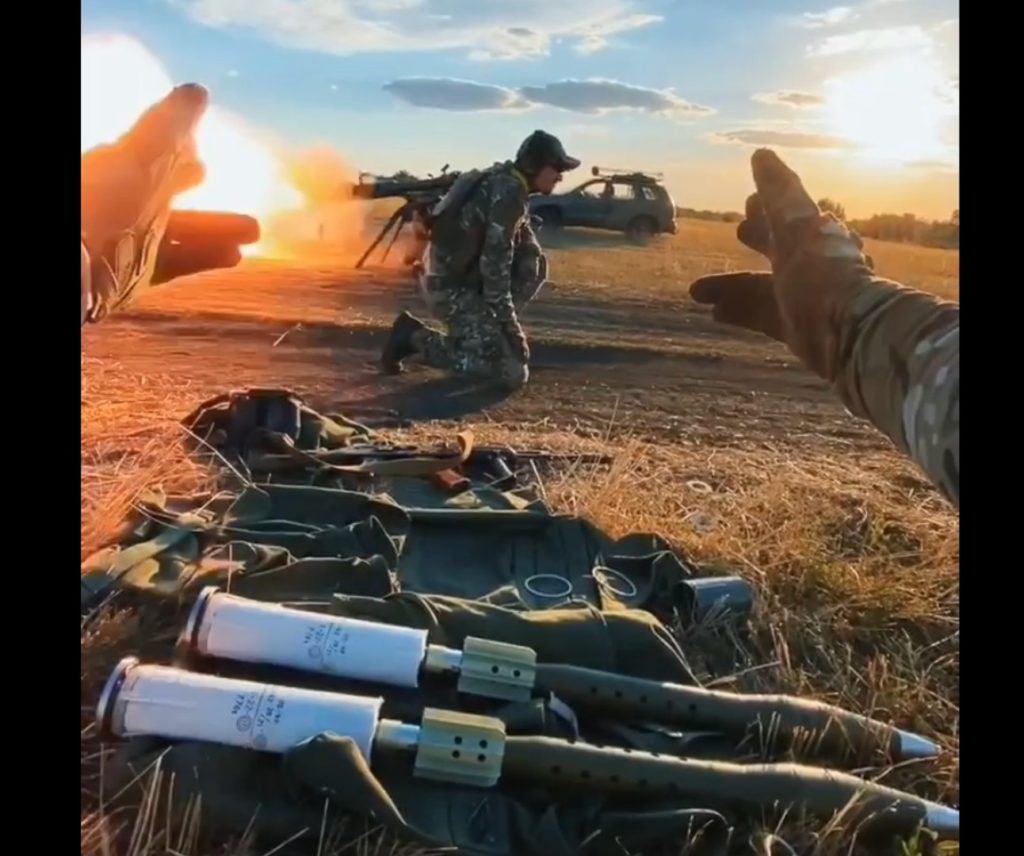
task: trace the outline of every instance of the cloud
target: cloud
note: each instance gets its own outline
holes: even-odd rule
[[[636,111],[685,118],[696,118],[713,114],[713,108],[691,103],[675,94],[671,89],[661,90],[635,86],[611,80],[601,79],[577,80],[570,79],[539,86],[527,86],[518,90],[524,99],[535,104],[540,104],[578,113],[605,113],[615,111]]]
[[[486,46],[471,50],[468,58],[472,60],[497,60],[518,59],[543,56],[549,53],[551,38],[547,33],[516,26],[490,32],[487,37]]]
[[[692,104],[669,90],[657,90],[604,79],[578,80],[565,80],[538,86],[526,86],[518,90],[460,79],[415,77],[394,80],[383,87],[385,91],[413,106],[443,110],[478,111],[520,110],[532,106],[546,106],[576,113],[598,115],[618,111],[633,111],[678,118],[699,118],[716,112],[711,108]]]
[[[382,88],[403,101],[413,106],[452,111],[488,111],[520,109],[527,105],[515,91],[503,87],[452,78],[422,78],[399,79],[388,83]]]
[[[583,28],[581,32],[582,38],[576,46],[576,51],[584,55],[598,52],[609,45],[608,36],[645,27],[662,20],[661,16],[642,14],[635,14],[622,18],[609,20],[598,24],[588,25]]]
[[[959,52],[960,34],[959,19],[949,19],[939,23],[930,29],[936,48],[946,54],[958,64],[959,60]]]
[[[779,90],[772,92],[753,94],[752,100],[771,105],[782,105],[797,109],[806,109],[818,107],[825,103],[824,97],[813,93],[791,90]]]
[[[514,3],[480,2],[455,2],[451,0],[162,0],[195,21],[212,28],[246,31],[285,47],[336,55],[403,51],[466,50],[473,59],[519,59],[546,55],[555,39],[566,39],[578,52],[589,53],[608,47],[609,37],[628,32],[662,20],[659,16],[644,13],[638,5],[645,0],[518,0]]]
[[[864,52],[904,50],[931,46],[932,40],[921,26],[908,26],[860,30],[849,33],[827,37],[819,43],[808,48],[809,55],[822,57]]]
[[[820,13],[804,13],[801,17],[800,22],[805,28],[812,29],[834,26],[855,20],[860,15],[850,6],[837,6]]]
[[[863,12],[898,3],[906,2],[903,0],[865,0],[856,7],[842,5],[832,7],[822,12],[809,12],[805,13],[797,19],[798,24],[807,29],[818,29],[838,26],[850,23],[861,18]]]
[[[750,128],[716,132],[709,136],[713,142],[754,146],[772,146],[781,148],[831,150],[853,148],[851,141],[837,137],[800,131],[787,131],[774,128]]]

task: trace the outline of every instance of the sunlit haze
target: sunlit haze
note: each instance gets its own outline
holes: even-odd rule
[[[851,141],[858,156],[869,161],[887,162],[896,165],[909,165],[952,157],[951,147],[943,142],[944,123],[958,114],[958,103],[954,102],[950,84],[934,62],[918,57],[910,57],[885,61],[853,71],[827,82],[825,86],[825,112],[831,133]]]
[[[197,148],[207,170],[202,184],[177,199],[176,207],[183,209],[227,210],[259,217],[300,203],[299,193],[284,180],[282,167],[269,146],[260,141],[256,134],[237,118],[224,113],[215,106],[206,113],[197,134]],[[166,95],[173,86],[172,80],[156,58],[136,41],[121,37],[90,37],[82,40],[82,151],[101,143],[111,142],[128,129],[143,110]]]
[[[377,173],[467,168],[510,158],[524,136],[540,126],[558,135],[585,166],[609,165],[662,172],[679,207],[738,211],[750,190],[749,155],[756,146],[775,147],[804,177],[813,193],[839,199],[853,217],[891,211],[944,220],[959,206],[959,30],[957,0],[863,0],[839,6],[808,0],[667,3],[663,0],[522,0],[514,4],[429,0],[406,3],[341,0],[294,4],[271,0],[94,1],[83,8],[82,148],[111,139],[175,82],[195,81],[209,87],[214,102],[198,133],[200,153],[208,168],[208,179],[179,204],[261,215],[296,203],[296,190],[281,176],[282,151],[330,150],[352,167]],[[560,189],[572,188],[586,177],[583,170],[567,177]]]

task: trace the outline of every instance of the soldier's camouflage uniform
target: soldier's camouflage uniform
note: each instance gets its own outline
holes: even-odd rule
[[[446,333],[428,329],[417,332],[413,344],[425,364],[458,374],[492,379],[509,388],[522,386],[528,378],[526,337],[518,318],[517,308],[532,298],[539,283],[523,282],[523,271],[535,270],[541,252],[529,223],[527,204],[528,190],[525,178],[509,162],[492,166],[462,204],[453,227],[443,235],[435,233],[431,242],[425,285],[436,316],[446,325]],[[521,272],[513,289],[513,267]]]
[[[523,222],[516,236],[511,273],[511,292],[514,305],[518,313],[522,313],[525,308],[536,296],[546,279],[546,270],[543,252],[528,217]]]
[[[810,365],[833,383],[836,393],[853,413],[869,420],[915,461],[953,504],[959,506],[959,305],[864,273],[853,284],[841,303],[833,307],[832,324],[818,331],[834,341],[821,353],[835,353],[834,364]]]
[[[525,220],[517,233],[514,244],[510,289],[514,306],[518,315],[522,314],[524,310],[537,295],[546,281],[546,260],[529,220]],[[429,309],[437,320],[443,321],[436,304],[437,295],[428,291],[427,280],[424,273],[421,288]]]
[[[838,222],[825,220],[795,258],[777,270],[775,292],[781,313],[782,337],[807,366],[831,383],[842,401],[852,413],[870,421],[921,467],[933,483],[958,508],[959,502],[959,305],[875,275],[857,237]]]

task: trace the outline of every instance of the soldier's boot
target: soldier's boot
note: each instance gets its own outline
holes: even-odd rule
[[[397,374],[403,371],[402,361],[417,352],[415,341],[415,334],[425,329],[425,325],[407,311],[403,311],[395,320],[381,353],[381,370],[387,374]]]

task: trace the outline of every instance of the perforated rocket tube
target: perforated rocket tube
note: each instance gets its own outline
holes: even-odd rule
[[[543,782],[567,790],[586,790],[651,798],[682,797],[704,800],[715,806],[729,805],[747,810],[782,809],[798,806],[824,817],[842,813],[844,824],[900,834],[909,834],[922,825],[943,838],[959,839],[959,811],[846,773],[793,763],[773,763],[746,765],[675,757],[541,737],[509,736],[505,742],[502,769],[504,777]]]
[[[902,761],[938,756],[940,747],[923,737],[823,702],[783,695],[742,694],[662,682],[564,664],[537,663],[535,652],[522,646],[467,637],[461,651],[427,643],[427,632],[344,617],[311,613],[229,595],[210,587],[201,592],[180,640],[186,649],[201,655],[280,666],[404,687],[418,687],[422,673],[453,675],[462,693],[522,702],[534,694],[553,694],[574,708],[679,727],[717,730],[740,739],[750,737],[775,749],[797,748],[801,753],[849,760],[877,754]]]
[[[119,663],[103,690],[96,714],[103,735],[146,736],[210,742],[280,754],[326,731],[352,739],[369,763],[378,749],[413,756],[413,774],[422,778],[488,788],[507,777],[569,791],[585,790],[641,797],[685,796],[754,811],[799,805],[826,817],[842,811],[845,819],[866,820],[905,834],[922,824],[945,837],[959,837],[959,811],[846,774],[793,764],[742,765],[678,758],[534,736],[506,736],[503,722],[494,718],[427,708],[419,726],[379,718],[381,699],[272,686],[188,672],[170,667],[141,664],[133,657]]]
[[[593,710],[607,716],[631,716],[644,721],[679,727],[716,730],[739,737],[750,737],[773,749],[797,749],[802,752],[846,759],[876,753],[899,760],[930,758],[939,755],[939,746],[919,735],[894,728],[880,721],[819,701],[780,694],[742,694],[650,680],[562,664],[537,664],[536,686],[554,694],[571,706]]]

